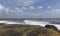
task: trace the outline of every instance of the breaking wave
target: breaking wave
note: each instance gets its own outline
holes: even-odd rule
[[[59,31],[60,29],[60,24],[51,24],[47,21],[40,21],[28,20],[24,20],[25,25],[26,24],[33,25],[39,25],[45,27],[45,25],[53,25],[57,27]]]
[[[39,25],[45,27],[45,25],[53,25],[57,27],[58,29],[59,31],[60,29],[60,24],[51,24],[47,21],[43,21],[31,20],[25,20],[21,22],[11,21],[4,20],[0,20],[0,23],[7,24],[17,24],[28,25]]]

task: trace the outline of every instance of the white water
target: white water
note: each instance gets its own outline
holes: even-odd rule
[[[0,23],[7,24],[24,24],[22,23],[10,21],[6,21],[2,20],[4,21],[0,21]]]
[[[47,26],[47,24],[56,26],[58,29],[59,31],[60,29],[60,24],[50,24],[49,22],[45,21],[38,21],[28,20],[24,20],[23,23],[15,22],[10,21],[6,21],[2,20],[4,21],[0,21],[0,23],[7,24],[17,24],[28,25],[39,25],[45,27],[46,24]]]
[[[45,25],[53,25],[57,27],[59,31],[60,29],[60,24],[50,24],[49,22],[41,21],[37,21],[25,20],[25,22],[24,20],[25,24],[34,25],[39,25],[45,27]]]

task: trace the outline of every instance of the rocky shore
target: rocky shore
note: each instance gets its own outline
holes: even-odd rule
[[[20,25],[14,24],[16,25],[10,24],[12,25],[8,24],[0,24],[0,36],[60,36],[60,33],[52,28],[48,28],[37,25]]]

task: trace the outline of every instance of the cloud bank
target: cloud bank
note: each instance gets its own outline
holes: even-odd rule
[[[36,2],[37,1],[39,0],[7,0],[8,3],[13,3],[13,5],[18,6],[28,6]]]

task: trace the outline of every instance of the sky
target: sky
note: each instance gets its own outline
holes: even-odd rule
[[[0,0],[0,18],[60,18],[60,0]]]

